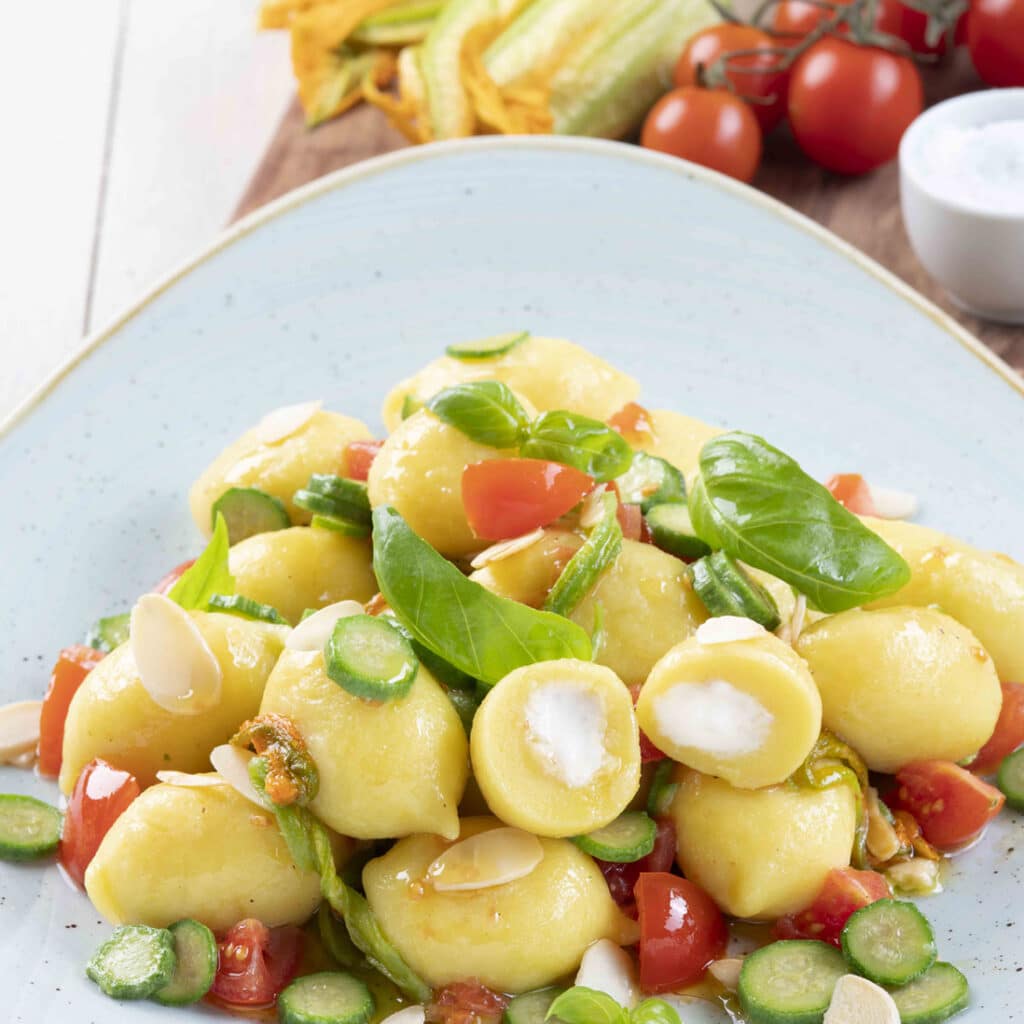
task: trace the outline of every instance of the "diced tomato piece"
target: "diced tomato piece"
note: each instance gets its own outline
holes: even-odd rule
[[[635,402],[629,402],[609,418],[608,425],[629,440],[634,442],[653,439],[654,435],[653,424],[651,414],[647,409]]]
[[[887,879],[877,872],[850,868],[833,868],[827,876],[822,888],[810,906],[803,911],[780,918],[775,925],[774,934],[777,939],[815,939],[839,946],[841,932],[848,918],[857,910],[869,904],[892,895]]]
[[[380,440],[361,440],[348,443],[344,452],[344,475],[353,480],[366,481],[373,462],[384,443]]]
[[[1005,803],[1005,796],[1000,791],[949,760],[917,761],[900,769],[896,776],[896,804],[911,813],[920,825],[924,838],[936,847],[947,849],[962,845],[979,835],[991,819],[997,815]]]
[[[646,992],[661,992],[674,990],[697,981],[709,963],[724,953],[728,938],[728,929],[722,913],[709,895],[693,882],[665,872],[648,872],[640,875],[635,892],[640,924],[639,959],[641,988]]]
[[[39,768],[41,775],[56,777],[61,769],[64,728],[70,702],[87,675],[106,656],[101,652],[83,645],[74,645],[61,651],[51,673],[48,689],[44,698],[40,717]]]
[[[271,1006],[296,973],[302,956],[303,935],[300,929],[290,925],[270,929],[257,919],[246,919],[232,926],[219,940],[219,965],[210,993],[212,1000],[233,1007],[257,1008]]]
[[[650,854],[638,861],[631,863],[596,861],[604,876],[613,899],[627,915],[635,919],[637,915],[634,891],[641,873],[669,872],[674,864],[676,852],[676,835],[674,821],[668,817],[661,817],[655,820],[657,828],[654,847]]]
[[[509,1001],[509,997],[495,992],[476,980],[470,980],[448,984],[436,992],[428,1016],[429,1021],[439,1024],[483,1024],[483,1022],[500,1020]]]
[[[114,823],[140,793],[140,786],[133,775],[112,766],[102,759],[95,759],[83,768],[75,784],[64,818],[58,858],[68,874],[79,886],[83,886],[85,872],[105,836]]]
[[[626,504],[619,502],[617,509],[617,517],[625,540],[641,541],[643,525],[643,518],[640,506],[635,504]]]
[[[594,487],[594,480],[588,475],[572,467],[548,460],[513,458],[478,462],[465,467],[462,478],[462,499],[469,524],[479,538],[495,541],[517,537],[549,524],[577,505]]]
[[[850,511],[858,515],[876,515],[876,510],[869,485],[860,474],[835,474],[827,481],[825,486],[836,500],[842,504]]]
[[[970,770],[980,774],[994,773],[1004,758],[1024,744],[1024,683],[1004,682],[1002,686],[1002,705],[999,717],[993,734],[970,765]]]
[[[194,563],[196,559],[190,559],[180,564],[173,569],[162,578],[153,589],[153,593],[163,594],[167,594],[181,577]]]

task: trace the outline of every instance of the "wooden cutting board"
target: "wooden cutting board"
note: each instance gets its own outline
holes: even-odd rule
[[[1024,375],[1024,328],[986,323],[959,311],[918,262],[905,235],[899,208],[898,175],[895,163],[862,178],[844,178],[822,170],[802,155],[787,132],[778,130],[768,141],[764,162],[754,185],[812,218],[881,263],[957,319],[1013,367]],[[363,105],[335,121],[307,132],[297,101],[286,114],[235,213],[236,218],[302,184],[366,158],[401,148],[407,144],[377,110]],[[962,52],[955,65],[924,70],[925,84],[930,102],[981,86]]]

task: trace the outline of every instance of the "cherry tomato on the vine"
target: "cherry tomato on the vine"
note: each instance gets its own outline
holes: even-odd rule
[[[788,97],[788,113],[796,140],[805,153],[827,169],[844,174],[863,174],[895,158],[904,131],[923,109],[923,86],[917,69],[910,59],[875,47],[863,47],[839,38],[825,37],[813,44],[795,63],[791,76]]]
[[[929,19],[927,14],[903,3],[899,0],[878,0],[875,28],[879,31],[903,40],[915,53],[937,55],[945,53],[947,46],[947,33],[943,33],[934,45],[927,43],[927,32]]]
[[[782,43],[790,43],[807,35],[831,13],[826,8],[808,0],[782,0],[774,8],[772,18],[772,29],[776,34],[788,37]],[[836,6],[846,5],[850,0],[838,0]]]
[[[967,43],[972,60],[979,75],[987,84],[998,87],[1024,87],[1024,0],[972,0],[967,16]]]
[[[726,78],[733,92],[747,100],[764,133],[768,133],[784,116],[788,73],[778,69],[780,56],[770,50],[778,44],[767,33],[753,26],[724,23],[698,33],[686,46],[675,69],[674,80],[678,87],[701,85],[699,69],[703,68],[705,74],[725,54],[754,50],[759,52],[729,58]],[[714,87],[725,83],[710,81],[707,85]]]
[[[695,162],[745,182],[751,181],[760,162],[762,147],[761,130],[755,117],[747,104],[727,91],[685,87],[669,91],[650,111],[644,125],[641,140],[645,147]]]

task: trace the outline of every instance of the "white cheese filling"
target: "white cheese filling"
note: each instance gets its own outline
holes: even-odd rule
[[[718,756],[734,757],[752,753],[763,747],[775,717],[755,698],[722,679],[714,679],[703,683],[683,683],[673,686],[657,699],[655,713],[660,731],[678,746],[694,748]]]
[[[577,788],[588,785],[602,768],[606,755],[604,740],[606,729],[606,717],[600,700],[595,694],[576,684],[567,681],[547,684],[536,689],[529,696],[524,711],[528,742],[549,773],[570,787]]]

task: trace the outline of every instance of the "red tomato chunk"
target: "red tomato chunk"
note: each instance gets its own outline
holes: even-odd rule
[[[970,766],[971,771],[981,774],[988,774],[996,771],[1003,759],[1024,743],[1024,684],[1005,681],[1002,685],[1002,707],[992,736],[978,754]]]
[[[302,955],[303,934],[296,926],[286,926],[270,929],[257,919],[245,919],[232,927],[219,941],[219,966],[210,993],[212,1000],[234,1007],[258,1008],[270,1006],[295,975]]]
[[[848,918],[857,910],[869,904],[892,895],[889,883],[878,872],[835,867],[828,874],[822,888],[810,906],[803,911],[780,918],[775,925],[774,934],[777,939],[815,939],[839,946],[841,932]]]
[[[52,672],[40,715],[39,770],[42,775],[55,777],[60,773],[65,722],[71,700],[88,674],[104,657],[103,653],[87,646],[75,645],[61,651]]]

